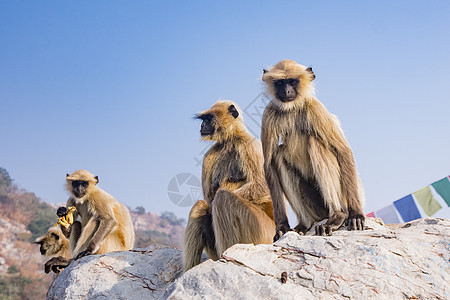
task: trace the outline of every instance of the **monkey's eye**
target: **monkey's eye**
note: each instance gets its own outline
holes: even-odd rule
[[[277,80],[275,81],[274,82],[275,86],[279,87],[283,85],[284,84],[284,80]]]
[[[205,121],[211,121],[213,117],[212,116],[211,114],[205,114],[203,115],[198,115],[197,118],[202,120]]]
[[[299,84],[299,80],[297,79],[290,79],[289,82],[290,85],[293,86],[297,86]]]
[[[89,186],[89,182],[87,181],[83,181],[82,184],[84,188],[87,188]]]

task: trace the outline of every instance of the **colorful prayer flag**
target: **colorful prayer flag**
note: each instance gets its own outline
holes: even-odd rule
[[[374,212],[374,215],[382,219],[384,223],[388,224],[393,223],[400,223],[400,221],[397,214],[397,211],[393,204],[391,204],[381,209]]]
[[[433,215],[435,213],[442,208],[440,204],[438,202],[433,196],[431,192],[430,186],[427,186],[422,189],[413,193],[414,196],[417,201],[421,206],[424,212],[429,216]]]
[[[366,215],[368,217],[375,217],[374,212],[372,212]]]
[[[432,184],[433,187],[440,196],[444,199],[448,206],[450,206],[450,183],[449,179],[450,177],[446,177],[442,179],[433,183]]]
[[[400,214],[404,222],[408,222],[417,219],[421,218],[421,215],[417,207],[411,194],[410,194],[394,202],[393,204]]]

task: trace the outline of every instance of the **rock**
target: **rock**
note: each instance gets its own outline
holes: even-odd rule
[[[378,220],[368,219],[368,227],[373,229],[360,232],[341,230],[329,237],[301,236],[291,231],[273,245],[236,245],[227,250],[219,261],[208,260],[181,275],[181,251],[164,246],[151,246],[147,248],[83,258],[70,266],[54,281],[47,295],[49,299],[135,299],[141,297],[148,299],[293,299],[345,299],[349,298],[364,299],[368,298],[385,299],[450,299],[450,220],[428,218],[418,220],[393,228],[384,225]],[[281,277],[282,272],[287,272],[287,280],[283,284]]]
[[[161,299],[167,288],[182,272],[182,264],[181,251],[167,246],[155,244],[144,249],[135,249],[124,252],[114,252],[103,255],[88,256],[74,262],[59,275],[51,285],[47,294],[47,299]]]

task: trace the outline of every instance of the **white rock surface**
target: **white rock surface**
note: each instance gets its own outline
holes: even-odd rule
[[[47,294],[47,299],[142,299],[162,299],[169,284],[173,282],[181,273],[181,251],[176,249],[156,244],[143,249],[136,249],[125,252],[114,252],[103,255],[88,256],[74,262],[59,275],[51,285]]]
[[[48,293],[48,299],[185,299],[347,299],[450,299],[450,220],[436,219],[422,219],[391,228],[383,226],[372,219],[367,222],[371,229],[361,232],[337,231],[332,237],[301,236],[292,232],[287,234],[274,245],[236,245],[226,251],[220,261],[209,260],[181,275],[181,251],[161,245],[125,252],[111,253],[106,255],[87,257],[71,265],[54,281]],[[287,282],[283,284],[280,279],[282,272],[287,272]]]

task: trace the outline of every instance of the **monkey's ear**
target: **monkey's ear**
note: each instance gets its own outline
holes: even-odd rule
[[[57,240],[59,240],[59,237],[56,233],[52,232],[51,235]]]
[[[312,67],[309,67],[305,70],[307,71],[312,75],[312,79],[313,81],[316,77],[315,74],[312,69]]]
[[[69,177],[71,175],[67,174],[66,173],[66,177]]]
[[[93,177],[96,179],[96,184],[98,184],[99,180],[98,176]]]
[[[263,74],[267,73],[268,71],[269,70],[263,69]]]
[[[235,118],[237,118],[239,115],[239,113],[233,104],[228,107],[228,112]]]

